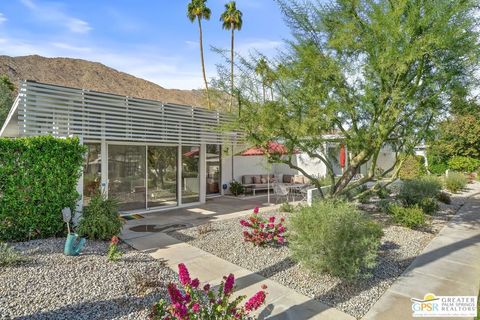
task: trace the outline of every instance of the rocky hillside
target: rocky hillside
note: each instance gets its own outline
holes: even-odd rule
[[[198,106],[205,105],[202,92],[197,90],[186,90],[166,89],[156,84],[113,69],[100,63],[77,59],[65,58],[47,58],[36,55],[18,57],[0,56],[0,74],[4,74],[8,75],[12,82],[18,85],[20,80],[32,80],[47,83],[111,93],[141,98],[157,100],[165,102]]]

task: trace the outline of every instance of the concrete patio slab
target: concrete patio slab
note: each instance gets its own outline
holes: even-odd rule
[[[219,197],[210,199],[204,204],[189,207],[179,208],[172,208],[171,210],[159,211],[153,211],[142,215],[142,219],[130,220],[125,224],[121,234],[122,239],[130,239],[147,236],[156,233],[147,231],[143,232],[138,230],[143,226],[153,226],[157,228],[167,227],[171,225],[184,225],[187,227],[197,226],[211,222],[232,218],[248,214],[256,207],[260,207],[260,212],[268,212],[278,209],[279,205],[267,205],[267,196],[259,196],[251,198]],[[135,231],[131,228],[138,229]],[[272,198],[271,202],[275,201]]]

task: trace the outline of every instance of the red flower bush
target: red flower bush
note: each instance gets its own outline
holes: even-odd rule
[[[285,219],[281,218],[279,222],[275,223],[277,218],[271,215],[268,220],[258,215],[259,209],[255,208],[252,215],[245,220],[241,219],[240,224],[244,227],[248,228],[252,231],[243,231],[244,240],[248,242],[252,242],[254,245],[261,246],[271,243],[284,244],[286,241],[284,234],[286,231],[284,224]]]
[[[206,319],[221,319],[230,320],[239,319],[241,320],[250,319],[249,314],[257,309],[265,303],[266,296],[265,285],[241,307],[241,302],[246,299],[246,296],[241,296],[231,301],[230,300],[234,290],[235,279],[233,274],[226,276],[219,286],[217,290],[213,290],[209,284],[205,284],[202,289],[199,289],[200,282],[196,278],[192,280],[184,263],[178,265],[179,271],[179,280],[183,287],[181,291],[173,282],[169,284],[167,288],[171,304],[169,304],[163,299],[154,305],[150,318],[156,320],[175,320]]]

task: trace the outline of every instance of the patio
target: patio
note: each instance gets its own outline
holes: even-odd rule
[[[261,212],[273,211],[279,207],[279,205],[274,205],[275,197],[271,194],[270,205],[268,205],[268,196],[264,195],[252,197],[245,197],[237,198],[230,196],[226,196],[207,199],[206,203],[195,206],[182,208],[176,208],[166,211],[153,211],[145,214],[124,216],[126,222],[122,231],[121,238],[126,241],[137,238],[144,237],[157,233],[164,232],[168,232],[177,229],[186,228],[221,220],[229,219],[250,213],[253,208],[259,207]]]

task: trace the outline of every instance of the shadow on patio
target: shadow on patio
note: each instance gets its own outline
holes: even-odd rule
[[[153,211],[146,214],[136,215],[138,219],[127,220],[122,231],[121,238],[125,240],[149,236],[156,233],[172,231],[178,229],[186,228],[220,220],[232,218],[250,213],[255,207],[259,207],[262,212],[273,210],[279,207],[274,205],[275,199],[272,195],[270,201],[271,205],[268,205],[268,200],[266,195],[262,195],[254,197],[238,198],[226,196],[208,199],[206,203],[195,206],[182,208],[172,208],[171,210],[159,211]]]

